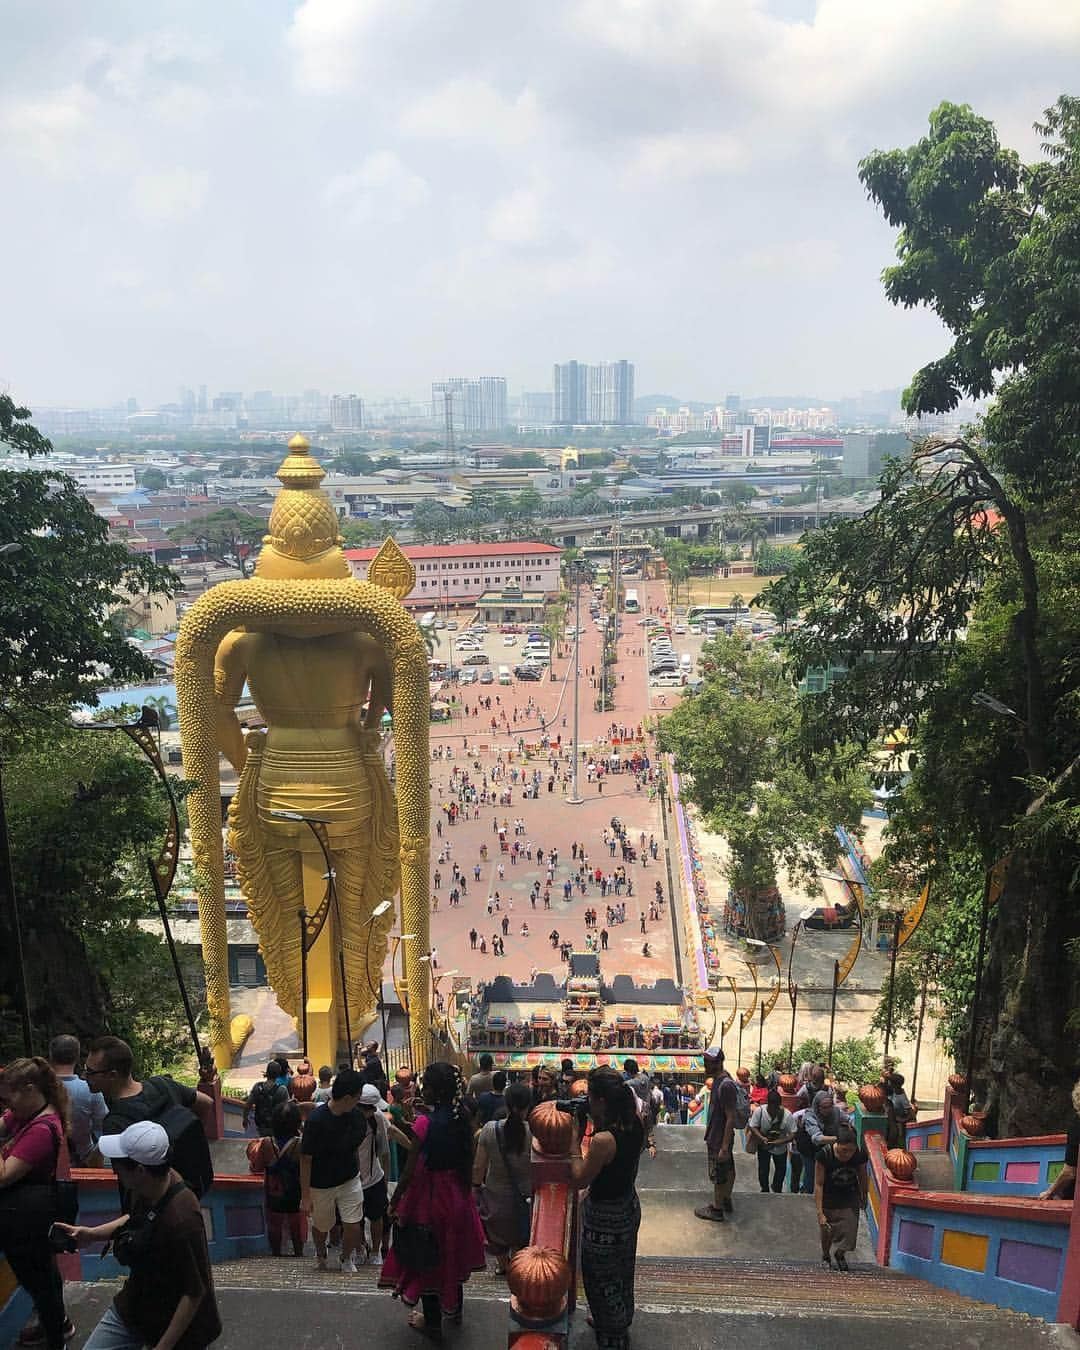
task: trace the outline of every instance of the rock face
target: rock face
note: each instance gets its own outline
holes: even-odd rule
[[[1080,1004],[1080,964],[1073,953],[1080,934],[1080,886],[1076,853],[1052,857],[1042,854],[1034,861],[1018,851],[1013,857],[991,924],[988,961],[977,1021],[972,1099],[986,1104],[994,1137],[1027,1136],[1064,1130],[1071,1113],[1070,1092],[1080,1075],[1080,1043],[1074,1020]],[[967,1045],[958,1048],[962,1060]]]

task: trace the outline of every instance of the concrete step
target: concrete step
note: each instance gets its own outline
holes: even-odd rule
[[[736,1341],[740,1350],[804,1350],[808,1347],[842,1345],[848,1350],[881,1350],[882,1345],[901,1345],[906,1350],[941,1350],[944,1338],[951,1350],[977,1350],[1008,1345],[1009,1350],[1076,1350],[1080,1343],[1072,1331],[986,1307],[888,1271],[859,1267],[845,1277],[809,1264],[681,1258],[638,1258],[636,1286],[637,1311],[632,1333],[635,1350],[713,1350],[718,1345]],[[359,1341],[388,1350],[418,1345],[401,1304],[375,1288],[376,1271],[365,1267],[355,1276],[315,1272],[312,1260],[256,1258],[215,1267],[215,1282],[225,1328],[217,1350],[265,1350],[269,1347],[309,1350],[351,1346]],[[467,1283],[464,1326],[446,1333],[456,1350],[491,1350],[506,1342],[507,1288],[494,1274],[480,1274]],[[69,1308],[78,1328],[73,1350],[79,1350],[115,1292],[114,1284],[68,1285]],[[596,1345],[581,1302],[571,1324],[570,1350],[589,1350]]]

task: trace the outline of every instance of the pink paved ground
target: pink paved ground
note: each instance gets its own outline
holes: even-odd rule
[[[612,872],[621,859],[610,859],[600,834],[615,814],[625,823],[635,847],[641,833],[654,834],[661,847],[659,862],[628,864],[635,894],[627,900],[627,923],[610,928],[609,952],[601,958],[605,978],[627,973],[640,983],[675,975],[670,898],[662,919],[646,925],[652,956],[643,958],[639,911],[647,908],[657,878],[668,889],[659,806],[635,788],[632,774],[607,776],[602,794],[580,774],[581,806],[567,805],[558,782],[553,795],[546,792],[546,775],[539,799],[525,802],[515,788],[511,807],[480,807],[480,819],[444,826],[441,842],[434,829],[454,765],[472,764],[476,745],[489,747],[478,757],[486,768],[493,762],[492,746],[504,753],[522,736],[527,741],[539,739],[539,720],[524,715],[530,696],[548,717],[558,708],[558,717],[548,734],[571,744],[573,720],[572,644],[565,659],[555,658],[556,681],[467,686],[460,692],[471,714],[432,728],[432,747],[451,745],[455,759],[432,762],[432,869],[442,873],[438,912],[431,915],[431,930],[441,972],[452,969],[486,981],[501,973],[525,981],[534,967],[562,979],[566,968],[547,938],[553,928],[583,951],[586,907],[597,908],[603,926],[606,904],[596,886],[564,903],[561,884],[570,872],[572,842],[583,843],[591,864]],[[649,716],[644,637],[635,617],[623,616],[614,710],[607,714],[595,713],[587,672],[600,663],[600,636],[588,615],[587,595],[583,589],[581,654],[580,739],[584,745],[606,735],[612,721],[635,728]],[[530,906],[529,895],[534,879],[544,881],[547,869],[523,861],[514,867],[499,851],[492,820],[512,820],[524,818],[527,838],[547,851],[557,846],[559,858],[550,911]],[[487,896],[498,888],[511,921],[504,959],[490,954],[492,934],[501,930],[501,914],[487,917]],[[455,859],[465,872],[469,890],[458,908],[449,907],[450,872]],[[661,582],[635,583],[644,608],[666,604]],[[473,925],[490,946],[486,957],[470,949],[468,934]],[[490,717],[504,710],[519,722],[492,734]],[[472,878],[482,841],[490,851],[478,884]],[[473,711],[480,697],[492,697],[492,713]],[[437,860],[443,842],[451,847],[450,858],[440,866]],[[492,658],[511,664],[518,659],[514,649]],[[529,924],[530,937],[519,936],[522,920]],[[506,878],[498,880],[496,868],[502,860]],[[675,701],[671,691],[665,691],[667,707]],[[444,649],[454,635],[445,634]]]

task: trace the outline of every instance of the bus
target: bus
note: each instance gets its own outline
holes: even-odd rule
[[[627,614],[640,613],[640,605],[636,589],[631,588],[627,588],[624,593],[623,609]]]
[[[717,625],[731,626],[736,620],[748,617],[750,613],[749,607],[740,607],[709,605],[690,605],[687,617],[688,623],[704,625],[711,622]]]

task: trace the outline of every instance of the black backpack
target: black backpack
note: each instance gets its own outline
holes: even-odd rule
[[[110,1103],[110,1116],[123,1121],[125,1126],[143,1120],[153,1120],[165,1129],[170,1143],[170,1162],[196,1196],[201,1198],[213,1185],[214,1171],[208,1142],[201,1122],[194,1112],[179,1102],[177,1084],[167,1076],[155,1076],[144,1080],[141,1098],[120,1098]]]
[[[273,1113],[276,1106],[289,1100],[289,1089],[283,1085],[264,1079],[256,1083],[252,1090],[252,1108],[257,1127],[263,1135],[272,1134]]]

